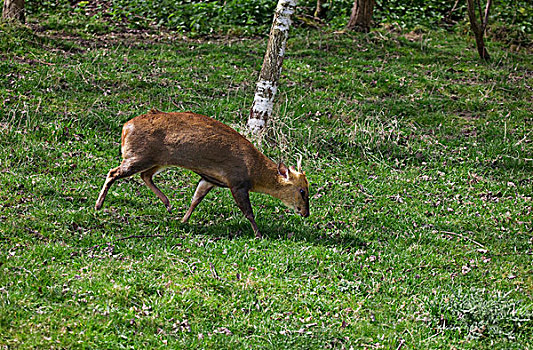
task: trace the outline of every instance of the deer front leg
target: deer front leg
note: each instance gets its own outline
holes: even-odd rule
[[[192,199],[191,204],[188,210],[184,216],[182,220],[183,223],[187,222],[195,208],[203,199],[215,185],[203,179],[201,179],[198,184]]]
[[[231,187],[230,189],[233,196],[238,206],[241,210],[246,218],[250,221],[252,228],[255,234],[256,238],[260,239],[262,236],[255,221],[252,207],[250,201],[249,197],[249,193],[247,189]]]
[[[128,177],[147,168],[143,163],[139,163],[133,162],[129,160],[123,160],[120,166],[117,167],[110,170],[95,205],[95,210],[99,210],[102,206],[108,192],[112,184],[117,180],[123,178]]]

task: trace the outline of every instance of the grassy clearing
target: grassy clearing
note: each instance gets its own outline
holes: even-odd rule
[[[357,36],[301,31],[292,32],[275,119],[261,147],[271,157],[293,163],[300,152],[312,187],[311,218],[304,220],[287,211],[274,198],[252,195],[258,223],[266,239],[257,240],[226,190],[213,191],[185,226],[176,220],[188,206],[196,181],[195,174],[171,169],[156,179],[175,207],[171,216],[137,176],[114,185],[101,212],[94,212],[93,206],[108,169],[118,164],[120,128],[125,121],[154,107],[164,110],[191,110],[211,116],[242,130],[249,108],[266,41],[253,39],[190,40],[179,36],[119,33],[94,36],[54,33],[33,34],[29,29],[1,26],[0,35],[1,100],[0,113],[0,343],[5,348],[129,347],[272,348],[531,348],[533,335],[532,206],[532,61],[526,52],[512,54],[496,43],[488,44],[495,61],[487,65],[478,62],[473,42],[446,32],[397,33],[384,30]]]

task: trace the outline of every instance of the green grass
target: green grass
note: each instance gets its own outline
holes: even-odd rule
[[[213,191],[185,225],[179,222],[190,201],[197,178],[190,171],[170,170],[155,179],[173,203],[174,213],[170,215],[137,176],[114,184],[101,213],[92,208],[108,170],[119,163],[120,125],[152,107],[167,111],[190,110],[214,117],[243,131],[266,44],[265,39],[189,39],[176,35],[108,34],[96,36],[56,32],[33,33],[30,29],[0,25],[0,183],[0,348],[298,348],[399,348],[524,349],[533,348],[532,188],[533,64],[527,52],[513,53],[495,41],[488,44],[493,63],[480,63],[472,39],[445,32],[399,33],[381,30],[365,35],[343,35],[303,30],[291,32],[275,116],[261,148],[268,156],[294,164],[299,152],[311,184],[311,218],[297,217],[272,198],[252,194],[257,221],[266,239],[258,240],[226,190]]]

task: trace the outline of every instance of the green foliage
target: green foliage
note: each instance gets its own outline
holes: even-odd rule
[[[516,26],[520,32],[532,34],[533,32],[533,6],[530,1],[514,0],[508,1],[502,0],[494,1],[494,6],[491,13],[492,22]]]
[[[217,33],[231,27],[239,26],[245,28],[252,33],[259,30],[266,30],[262,26],[270,24],[276,3],[272,1],[262,0],[201,1],[185,0],[179,1],[167,0],[157,1],[135,0],[114,0],[110,1],[97,1],[93,3],[85,1],[77,2],[74,6],[74,10],[78,12],[86,12],[89,16],[104,17],[116,23],[125,23],[134,28],[146,28],[152,26],[162,26],[170,29],[206,33],[213,32]],[[70,5],[65,1],[60,1],[40,4],[34,3],[27,7],[30,13],[61,12],[70,12]]]
[[[213,33],[225,32],[230,28],[239,27],[251,34],[268,32],[276,4],[275,0],[231,0],[225,1],[163,0],[159,1],[141,0],[77,1],[59,1],[27,2],[27,9],[30,14],[45,16],[50,14],[71,12],[71,2],[75,11],[97,18],[106,18],[120,25],[126,24],[133,28],[147,28],[151,26],[161,26],[172,29],[198,33]],[[428,0],[377,0],[374,15],[375,23],[395,23],[407,29],[422,25],[429,26],[465,20],[466,12],[465,1],[460,1],[455,11],[450,13],[455,1]],[[533,7],[528,0],[515,0],[509,1],[499,0],[494,1],[491,14],[491,23],[498,23],[502,25],[515,27],[518,32],[531,34],[533,30]],[[346,24],[353,5],[353,0],[330,0],[324,3],[326,22],[334,29],[343,28]],[[309,15],[314,14],[315,0],[299,1],[299,11]]]
[[[421,1],[423,0],[377,0],[375,15],[376,23],[398,23],[403,27],[412,28],[418,25],[427,25],[442,24],[443,21],[450,22],[455,22],[463,20],[466,16],[466,1],[460,1],[453,12],[451,12],[454,5],[455,1],[448,1],[444,2],[439,0]],[[502,0],[497,0],[492,3],[490,18],[490,24],[497,23],[501,25],[512,26],[517,26],[517,29],[525,33],[533,33],[533,7],[531,2],[523,0],[514,0],[510,1]],[[481,0],[482,6],[486,3]]]
[[[454,4],[453,0],[446,2],[435,0],[431,1],[409,0],[378,0],[376,8],[376,23],[384,22],[391,23],[397,23],[406,27],[411,27],[423,24],[427,25],[430,24],[441,23],[445,17],[449,14]],[[461,13],[465,8],[465,4],[461,3],[453,18],[458,19]]]

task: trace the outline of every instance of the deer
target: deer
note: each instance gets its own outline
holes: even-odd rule
[[[263,238],[256,223],[248,192],[263,193],[274,197],[303,217],[309,217],[309,185],[305,173],[301,168],[301,155],[296,168],[287,166],[281,161],[277,163],[268,158],[243,136],[229,126],[210,117],[192,112],[163,112],[152,108],[148,113],[135,117],[124,124],[121,135],[121,149],[122,161],[119,166],[110,170],[95,205],[95,210],[100,210],[111,186],[116,180],[128,177],[138,173],[145,184],[164,204],[169,213],[172,213],[169,198],[153,183],[153,176],[171,167],[178,167],[190,170],[200,176],[190,206],[181,221],[186,223],[197,206],[214,187],[229,188],[237,205],[251,225],[256,238]]]

